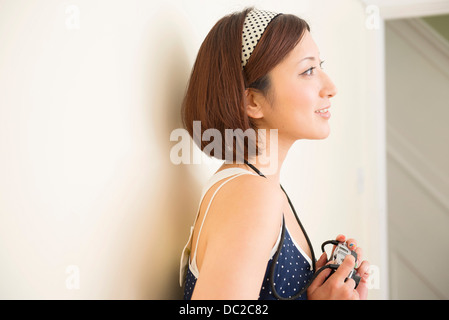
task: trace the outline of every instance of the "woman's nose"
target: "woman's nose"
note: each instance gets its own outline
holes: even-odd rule
[[[336,87],[330,78],[327,74],[323,72],[323,84],[321,92],[321,96],[330,98],[336,95],[338,91]]]

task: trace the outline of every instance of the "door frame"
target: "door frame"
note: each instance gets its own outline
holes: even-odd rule
[[[377,161],[378,165],[377,169],[379,173],[377,182],[380,190],[379,202],[380,214],[380,241],[379,245],[382,253],[380,269],[388,271],[388,241],[387,236],[388,232],[387,217],[387,166],[386,152],[387,148],[386,133],[386,104],[385,51],[385,22],[389,20],[398,19],[403,19],[445,14],[449,14],[449,0],[358,0],[364,5],[366,15],[367,23],[371,23],[372,29],[369,46],[374,49],[373,70],[378,70],[370,74],[375,78],[373,91],[377,93],[378,96],[375,101],[377,113],[376,127],[378,128],[378,132],[376,146],[378,157]],[[380,284],[381,296],[384,300],[389,298],[390,287],[388,272],[383,272],[382,276],[379,280]]]

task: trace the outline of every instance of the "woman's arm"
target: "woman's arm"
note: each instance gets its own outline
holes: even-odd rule
[[[201,237],[205,247],[197,281],[193,294],[191,299],[257,299],[260,291],[270,253],[279,235],[282,219],[282,199],[281,192],[268,183],[264,178],[244,175],[225,185],[215,198],[207,217],[207,230]]]

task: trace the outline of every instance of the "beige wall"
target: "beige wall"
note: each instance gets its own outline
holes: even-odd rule
[[[382,28],[371,30],[364,25],[368,17],[361,2],[356,0],[284,1],[87,1],[22,1],[0,1],[0,298],[125,299],[144,298],[165,299],[182,297],[177,283],[179,256],[197,207],[202,185],[219,163],[206,161],[201,165],[174,165],[170,160],[170,133],[180,126],[179,107],[190,70],[199,46],[212,25],[223,15],[252,4],[264,9],[297,14],[308,20],[325,62],[324,66],[340,91],[333,101],[330,138],[323,141],[299,141],[292,147],[282,172],[282,182],[301,216],[317,251],[321,243],[341,233],[356,237],[372,264],[381,268],[375,275],[381,281],[370,293],[371,298],[386,298],[383,245],[385,238],[383,114],[382,95],[373,90],[380,76],[372,66],[372,60],[379,55],[378,48],[370,47],[371,40],[382,32]]]

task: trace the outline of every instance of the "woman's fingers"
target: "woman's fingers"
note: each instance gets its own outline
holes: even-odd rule
[[[341,264],[335,272],[335,277],[341,281],[345,281],[345,280],[353,269],[354,269],[355,261],[354,257],[351,255],[347,255]],[[355,284],[354,282],[354,286],[355,288]]]
[[[360,266],[357,270],[358,275],[360,276],[362,280],[366,282],[368,280],[369,274],[370,265],[368,261],[363,261]]]
[[[322,254],[316,263],[316,268],[318,269],[325,265],[327,262],[327,256],[326,252],[323,252]]]
[[[357,246],[357,244],[356,240],[351,238],[352,239],[348,239],[346,242],[347,246],[350,250],[356,250]]]
[[[360,282],[356,290],[358,293],[360,298],[364,300],[365,299],[367,299],[368,293],[368,286],[369,270],[370,266],[369,262],[365,261],[363,261],[357,271],[359,271],[357,273],[361,278]]]
[[[326,279],[329,275],[331,273],[331,269],[325,269],[319,273],[310,285],[308,289],[307,288],[308,296],[311,292],[312,294],[317,288],[321,287],[326,280]]]
[[[357,268],[360,264],[362,260],[362,253],[363,253],[362,249],[357,246],[357,242],[355,239],[351,238],[346,240],[346,244],[348,248],[352,251],[356,251],[355,252],[357,255],[357,260],[355,264],[355,268]]]

